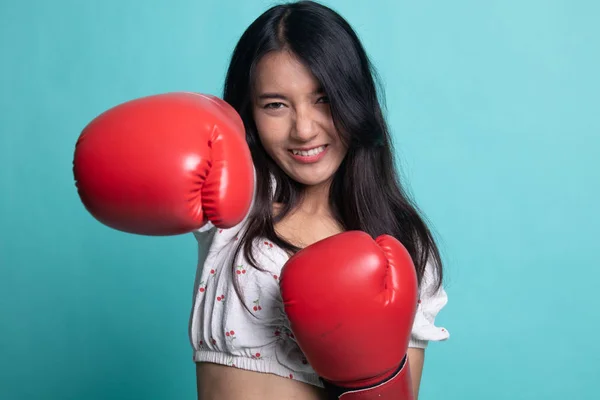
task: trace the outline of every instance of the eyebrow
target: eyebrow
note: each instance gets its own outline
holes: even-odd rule
[[[264,93],[262,94],[261,94],[257,97],[261,100],[272,99],[282,99],[287,100],[287,97],[281,94],[275,93]]]
[[[273,92],[267,92],[259,95],[258,98],[260,100],[275,99],[279,99],[288,100],[288,98],[284,95],[279,93]],[[311,93],[313,95],[324,94],[324,91],[322,87],[320,87]]]

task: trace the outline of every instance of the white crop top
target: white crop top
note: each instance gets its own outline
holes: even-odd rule
[[[240,250],[235,265],[235,271],[232,270],[230,261],[236,246],[237,238],[246,227],[246,218],[241,223],[231,229],[219,229],[209,224],[194,234],[198,244],[198,262],[194,287],[193,306],[190,318],[189,334],[195,362],[210,362],[265,373],[270,373],[323,387],[319,377],[307,362],[298,346],[290,329],[279,290],[279,277],[281,269],[290,256],[283,250],[267,240],[255,240],[253,244],[255,258],[265,273],[251,267]],[[427,265],[420,291],[420,298],[410,340],[409,347],[425,348],[429,341],[440,341],[449,338],[447,330],[434,324],[435,317],[447,302],[447,295],[443,288],[434,293],[429,290],[433,281],[431,265]],[[242,298],[237,295],[233,283],[234,278],[238,280]]]

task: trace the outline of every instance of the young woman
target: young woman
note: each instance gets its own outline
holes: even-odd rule
[[[81,200],[93,216],[112,228],[143,235],[169,235],[193,232],[198,242],[199,258],[190,323],[190,338],[197,370],[198,395],[201,400],[362,399],[411,399],[418,394],[427,342],[448,339],[448,332],[434,324],[435,316],[446,303],[440,258],[430,231],[402,187],[395,169],[391,138],[381,110],[370,63],[353,29],[339,14],[319,4],[305,1],[272,7],[248,27],[235,49],[225,83],[224,99],[193,93],[171,93],[132,100],[103,113],[85,127],[75,149],[74,173]]]
[[[395,171],[393,146],[380,106],[369,59],[351,26],[333,10],[313,2],[299,2],[272,7],[254,21],[243,34],[233,53],[225,84],[224,100],[234,107],[243,120],[256,174],[256,187],[251,211],[241,224],[226,230],[205,229],[196,233],[201,248],[194,309],[191,318],[191,337],[197,369],[199,399],[324,399],[323,385],[294,341],[284,314],[277,281],[282,267],[292,254],[321,240],[348,230],[361,230],[375,237],[384,234],[392,235],[404,245],[413,259],[420,287],[420,297],[408,351],[413,387],[417,397],[427,342],[448,339],[448,331],[434,325],[434,318],[447,301],[443,287],[440,257],[429,230],[403,189]]]

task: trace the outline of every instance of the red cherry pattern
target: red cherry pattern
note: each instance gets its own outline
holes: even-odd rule
[[[263,310],[260,304],[260,300],[259,298],[253,301],[253,309],[255,312]],[[232,340],[236,339],[234,330],[225,331],[225,335],[228,340]],[[238,265],[236,269],[236,274],[241,275],[246,274],[247,271],[243,265]],[[208,286],[206,281],[202,281],[200,284],[199,292],[204,293]],[[262,359],[261,353],[257,352],[251,355],[251,359]],[[280,337],[283,331],[279,328],[274,331],[274,336]],[[273,244],[264,240],[263,244],[269,249],[273,248]],[[225,299],[225,295],[222,294],[215,299],[222,303]],[[285,335],[289,338],[294,339],[294,334],[290,332],[285,332]],[[301,360],[302,364],[306,365],[308,362],[304,355]],[[276,274],[271,275],[275,281],[279,280],[279,276]],[[214,345],[216,345],[216,340],[211,337],[210,342]],[[232,359],[227,363],[234,367],[236,367]],[[214,276],[216,272],[213,268],[210,271],[210,275]],[[289,378],[294,380],[294,375],[290,373]],[[198,345],[203,346],[204,342],[200,340]],[[219,233],[223,233],[223,229],[219,229]],[[234,240],[239,240],[237,235]],[[422,300],[418,300],[419,305]]]
[[[237,267],[236,274],[240,275],[242,274],[246,274],[246,271],[243,265],[238,265]]]
[[[215,269],[211,269],[210,272],[210,274],[207,280],[207,281],[201,281],[199,285],[199,290],[198,288],[199,293],[204,293],[208,287],[208,280],[212,277],[214,278],[216,272]]]
[[[260,298],[259,298],[255,300],[254,299],[253,304],[254,304],[253,309],[255,312],[258,311],[262,310],[262,308],[260,304]]]

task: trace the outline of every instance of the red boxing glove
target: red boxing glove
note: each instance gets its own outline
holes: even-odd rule
[[[85,127],[76,145],[73,170],[79,195],[86,209],[98,220],[109,227],[129,233],[148,235],[172,235],[186,233],[200,228],[210,221],[217,227],[228,228],[242,221],[249,209],[254,189],[254,176],[251,155],[245,140],[245,131],[241,118],[229,104],[214,96],[182,92],[143,97],[116,106],[98,116]]]
[[[295,337],[308,362],[325,382],[328,390],[340,399],[357,400],[385,399],[410,400],[414,398],[406,355],[418,299],[418,284],[414,265],[408,252],[400,242],[391,236],[383,235],[374,240],[368,234],[358,231],[349,231],[322,240],[296,253],[283,268],[280,279],[280,288],[288,318]]]

